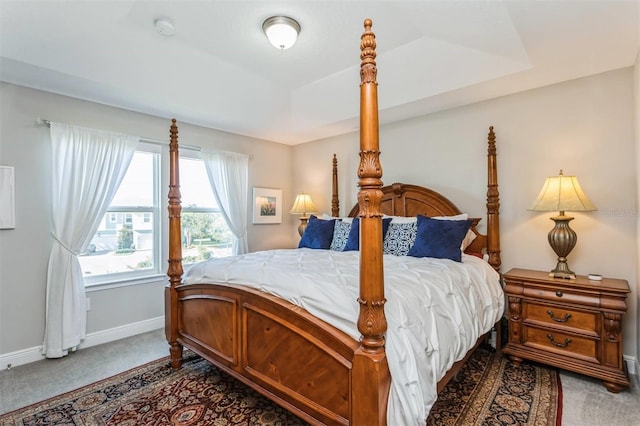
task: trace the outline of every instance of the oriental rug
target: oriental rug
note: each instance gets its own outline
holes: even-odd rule
[[[0,426],[28,425],[116,425],[120,426],[167,425],[189,426],[204,425],[222,426],[233,425],[305,425],[302,421],[194,354],[186,352],[182,370],[174,371],[168,365],[167,357],[84,387],[0,416]],[[427,425],[555,425],[561,414],[561,391],[557,371],[530,364],[515,367],[502,357],[481,349],[475,353],[458,374],[441,393],[427,421]]]
[[[510,425],[529,426],[560,426],[562,415],[562,392],[558,370],[526,362],[516,367],[504,356],[479,348],[457,374],[438,395],[438,399],[432,409],[427,420],[427,425],[486,426]]]

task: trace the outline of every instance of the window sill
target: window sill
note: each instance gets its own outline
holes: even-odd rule
[[[164,274],[155,274],[148,276],[111,281],[85,284],[85,290],[88,294],[90,292],[131,286],[157,283],[159,282],[168,283],[168,277]]]

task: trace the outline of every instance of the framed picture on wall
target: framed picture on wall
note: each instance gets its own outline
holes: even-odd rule
[[[15,219],[14,180],[14,167],[8,166],[0,166],[0,229],[11,229],[15,228]]]
[[[280,224],[282,221],[282,189],[272,189],[253,187],[253,224]]]

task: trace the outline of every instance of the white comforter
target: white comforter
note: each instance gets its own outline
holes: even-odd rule
[[[463,254],[462,263],[447,260],[384,255],[386,313],[388,324],[385,347],[392,380],[387,415],[388,425],[423,425],[437,395],[436,385],[453,363],[462,358],[479,337],[490,329],[503,313],[504,300],[498,274],[484,260]],[[213,282],[246,285],[276,295],[304,308],[314,315],[357,339],[361,336],[357,329],[359,282],[359,251],[339,252],[326,250],[293,249],[256,252],[240,256],[215,259],[193,265],[184,276],[185,283]]]

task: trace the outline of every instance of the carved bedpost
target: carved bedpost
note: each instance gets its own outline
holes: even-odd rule
[[[371,30],[372,21],[368,19],[365,23],[365,32],[362,36],[361,49],[361,105],[360,138],[360,161],[358,172],[360,190],[358,194],[360,226],[360,313],[357,327],[362,334],[362,346],[367,350],[373,352],[381,351],[384,345],[384,336],[387,326],[384,314],[384,286],[382,256],[382,214],[381,210],[382,188],[382,170],[379,159],[378,118],[376,68],[375,36]]]
[[[487,204],[486,203],[488,221],[487,228],[487,253],[489,257],[488,261],[496,271],[500,271],[501,261],[500,251],[499,208],[500,207],[499,196],[497,170],[497,159],[495,142],[496,138],[493,126],[490,126],[488,136],[488,157]]]
[[[332,209],[331,209],[333,217],[339,217],[339,207],[338,184],[338,179],[337,158],[335,153],[333,154],[332,167]]]
[[[384,312],[384,291],[381,200],[383,195],[382,190],[382,170],[379,160],[379,140],[376,68],[375,35],[371,30],[372,22],[369,18],[364,21],[365,30],[361,38],[360,135],[360,162],[358,170],[360,192],[358,193],[360,229],[360,286],[358,328],[361,334],[361,347],[357,350],[353,369],[354,381],[360,383],[369,383],[371,386],[362,386],[357,396],[352,395],[354,424],[361,425],[384,424],[386,420],[386,410],[390,377],[384,347],[387,324]]]
[[[178,332],[178,296],[176,288],[180,283],[183,272],[182,261],[181,216],[181,200],[179,176],[178,130],[175,119],[172,119],[170,130],[170,152],[169,156],[170,166],[170,178],[168,198],[169,226],[169,250],[168,269],[169,285],[165,290],[165,334],[170,347],[171,366],[176,369],[181,367],[183,347],[177,342]]]

